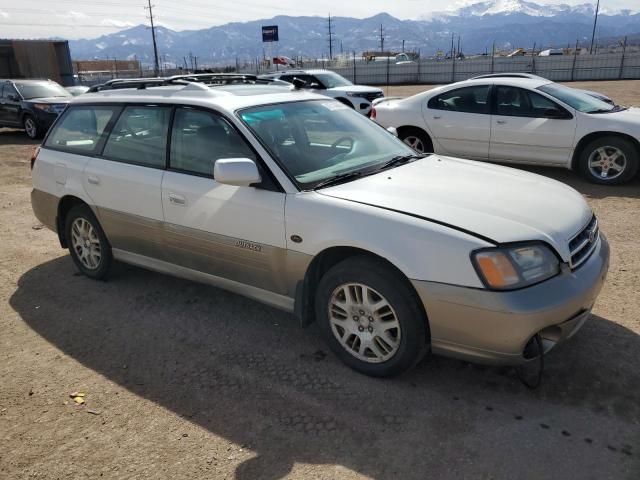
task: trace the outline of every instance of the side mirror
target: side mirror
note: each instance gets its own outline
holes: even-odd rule
[[[566,113],[558,109],[555,109],[551,108],[549,109],[545,109],[543,113],[544,118],[555,119],[565,119],[569,118]]]
[[[16,102],[19,101],[18,97],[14,94],[9,94],[7,97],[8,100]]]
[[[220,159],[214,162],[214,180],[218,183],[235,186],[248,186],[261,182],[261,177],[254,161],[248,158],[230,158],[228,159]]]
[[[396,137],[399,137],[397,129],[394,127],[388,127],[386,130],[391,134]]]

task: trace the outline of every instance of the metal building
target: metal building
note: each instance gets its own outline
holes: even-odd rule
[[[74,77],[68,41],[50,40],[0,40],[0,78],[37,78],[54,80],[64,86],[74,85]]]

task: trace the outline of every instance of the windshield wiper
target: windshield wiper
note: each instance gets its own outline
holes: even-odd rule
[[[414,154],[409,155],[403,155],[394,157],[390,160],[382,164],[378,168],[378,170],[382,170],[396,166],[408,163],[420,159],[424,158],[428,155]]]
[[[318,190],[318,189],[338,184],[361,177],[364,174],[360,171],[351,172],[339,174],[324,180],[320,182],[314,186],[313,190]]]

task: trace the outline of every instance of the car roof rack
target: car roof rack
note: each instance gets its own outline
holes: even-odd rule
[[[185,74],[166,77],[141,78],[121,79],[113,79],[101,84],[91,86],[87,93],[93,93],[105,90],[124,89],[145,89],[149,87],[156,87],[174,85],[187,85],[190,83],[200,83],[212,86],[216,86],[234,84],[270,84],[276,81],[257,77],[259,76],[252,74],[222,73],[203,73],[201,74]]]

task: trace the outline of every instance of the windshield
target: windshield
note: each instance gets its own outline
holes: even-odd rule
[[[391,134],[365,117],[339,102],[335,101],[314,100],[314,101],[293,102],[249,108],[239,112],[240,118],[255,134],[290,176],[294,177],[301,189],[311,189],[330,178],[354,172],[359,172],[380,167],[396,157],[414,155],[415,152]]]
[[[327,88],[333,88],[337,87],[350,86],[354,84],[338,74],[331,72],[325,73],[319,73],[313,75]]]
[[[24,99],[59,97],[71,97],[70,93],[66,91],[63,87],[56,83],[50,82],[44,82],[40,83],[17,83],[15,84],[18,90]]]
[[[539,87],[537,89],[550,95],[579,111],[585,113],[600,113],[612,111],[615,107],[588,94],[575,89],[554,83],[550,83]]]

